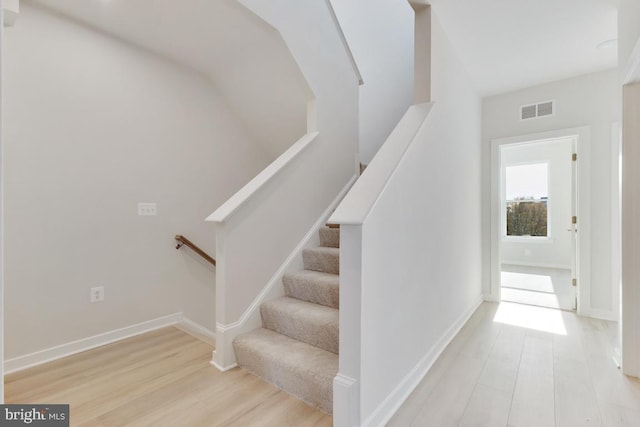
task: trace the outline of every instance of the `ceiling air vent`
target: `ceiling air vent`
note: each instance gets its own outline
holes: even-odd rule
[[[538,117],[551,116],[554,114],[555,106],[555,101],[548,101],[535,104],[522,106],[521,108],[520,115],[521,120],[532,119]]]

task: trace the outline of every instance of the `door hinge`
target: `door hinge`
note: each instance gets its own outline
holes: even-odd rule
[[[577,280],[578,279],[574,278],[572,280],[572,286],[577,287]]]
[[[577,153],[573,153],[572,156],[572,161],[577,161]]]
[[[575,224],[573,225],[577,224],[577,216],[572,216],[572,224]]]

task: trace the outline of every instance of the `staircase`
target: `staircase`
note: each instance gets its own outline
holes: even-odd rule
[[[262,328],[237,336],[233,344],[238,364],[242,367],[300,399],[332,414],[333,394],[333,379],[338,372],[339,328],[338,314],[339,300],[339,228],[320,228],[320,247],[303,250],[304,270],[285,274],[283,280],[285,291],[284,297],[265,302],[261,306]]]

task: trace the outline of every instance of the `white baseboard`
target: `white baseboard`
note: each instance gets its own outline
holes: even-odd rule
[[[216,335],[214,331],[212,331],[205,327],[197,323],[186,317],[182,316],[181,320],[178,324],[174,325],[181,330],[211,345],[215,346]]]
[[[594,309],[588,308],[586,309],[582,309],[580,313],[581,316],[610,321],[617,321],[619,320],[612,310]]]
[[[536,267],[541,268],[556,269],[567,270],[571,270],[571,266],[562,264],[542,263],[522,261],[512,262],[503,261],[502,264],[509,266],[509,265],[513,266]]]
[[[491,302],[495,302],[499,303],[500,301],[497,297],[491,294],[483,294],[482,298],[483,298],[484,301]]]
[[[212,353],[212,359],[210,362],[211,366],[212,365],[216,368],[221,372],[225,372],[230,370],[238,366],[238,364],[234,363],[228,366],[222,366],[218,364],[215,360],[215,355],[216,351],[214,350]]]
[[[477,301],[452,324],[432,347],[431,349],[388,396],[382,403],[362,424],[364,426],[381,426],[386,424],[418,385],[447,346],[455,337],[468,320],[483,302],[482,296],[479,296]]]
[[[190,320],[183,317],[182,312],[169,315],[111,331],[67,343],[21,356],[5,360],[4,363],[4,373],[8,374],[29,368],[75,354],[158,329],[169,326],[180,325],[186,332],[191,331],[194,335],[197,334],[207,337],[216,336],[212,332]]]
[[[344,427],[359,425],[359,405],[356,403],[359,402],[359,389],[357,380],[353,378],[338,373],[334,378],[333,383],[333,399],[334,403],[333,410],[334,427],[343,427],[340,420],[348,420]]]

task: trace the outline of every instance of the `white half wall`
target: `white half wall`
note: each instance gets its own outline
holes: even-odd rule
[[[370,0],[331,0],[332,4],[365,83],[359,88],[359,154],[361,163],[368,164],[413,101],[414,33],[414,13],[408,1]]]
[[[438,20],[437,10],[432,10],[432,94],[434,103],[424,122],[414,131],[415,115],[425,107],[421,105],[411,107],[401,122],[331,218],[331,222],[341,223],[340,370],[334,382],[334,425],[339,426],[383,426],[412,391],[481,300],[480,165],[481,101]]]
[[[269,158],[247,133],[207,78],[162,58],[55,15],[24,2],[18,24],[6,33],[4,56],[5,153],[6,275],[6,358],[13,358],[178,312],[210,330],[215,329],[215,270],[186,248],[176,251],[173,235],[182,233],[215,257],[215,227],[204,222],[205,217],[266,165]],[[158,216],[137,216],[137,202],[157,202]],[[105,302],[89,304],[89,287],[105,286]]]
[[[590,306],[583,308],[585,314],[612,319],[616,318],[614,291],[612,283],[611,253],[613,244],[611,233],[611,183],[614,178],[611,164],[612,124],[620,120],[620,90],[618,84],[618,74],[616,70],[610,70],[529,88],[483,99],[482,128],[482,161],[483,167],[482,180],[483,204],[482,208],[483,252],[483,266],[491,266],[490,244],[491,216],[490,198],[491,182],[491,140],[586,126],[590,128],[590,157],[589,186],[591,190],[589,211],[590,225],[590,253],[587,257],[588,262],[580,267],[590,269]],[[555,115],[548,117],[521,121],[519,116],[520,106],[555,99]],[[488,267],[483,272],[483,290],[487,295],[491,293],[490,281],[491,273]]]
[[[572,228],[571,222],[572,172],[571,158],[572,150],[572,139],[559,140],[547,142],[503,147],[501,151],[501,167],[503,175],[506,167],[535,163],[546,163],[548,167],[548,211],[547,238],[508,237],[502,236],[500,257],[503,264],[528,265],[546,267],[571,269],[571,253],[572,231],[566,231]]]

